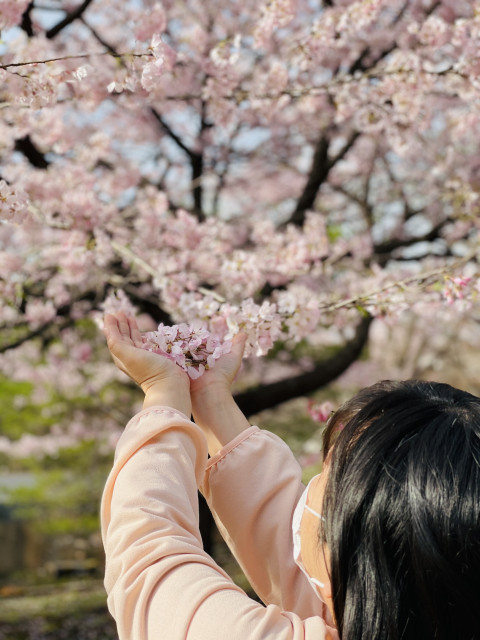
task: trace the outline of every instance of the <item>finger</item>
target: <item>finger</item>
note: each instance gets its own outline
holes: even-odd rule
[[[106,338],[108,347],[114,360],[116,365],[122,368],[119,364],[117,357],[125,344],[125,340],[121,333],[117,317],[113,314],[108,314],[104,320],[104,331]]]
[[[247,338],[247,334],[243,332],[240,332],[233,337],[232,342],[232,352],[240,359],[242,359],[245,348]]]
[[[128,318],[124,312],[119,312],[115,314],[117,319],[119,331],[123,339],[128,341],[132,341],[130,331],[130,327]]]
[[[121,340],[121,336],[120,333],[117,319],[115,315],[111,314],[106,314],[104,318],[104,332],[110,349],[112,345]]]
[[[130,335],[133,342],[136,347],[140,347],[143,345],[142,336],[139,330],[136,320],[132,317],[128,317],[128,322],[130,331]]]

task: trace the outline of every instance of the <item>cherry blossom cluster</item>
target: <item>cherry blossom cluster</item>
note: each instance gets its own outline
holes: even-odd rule
[[[161,355],[173,361],[187,373],[191,379],[197,379],[206,371],[213,368],[217,359],[231,351],[231,341],[222,341],[208,330],[201,322],[194,322],[188,325],[184,323],[178,325],[168,326],[160,325],[156,331],[144,333],[142,337],[144,342],[143,348],[147,350]]]
[[[457,302],[457,306],[462,305],[466,309],[470,309],[473,303],[480,295],[480,277],[473,278],[470,276],[458,276],[454,277],[447,277],[445,280],[445,286],[443,290],[443,295],[446,301],[450,306]]]
[[[220,303],[210,296],[200,296],[196,294],[183,294],[177,312],[183,317],[197,318],[207,322],[211,330],[223,339],[231,339],[240,331],[246,334],[247,338],[244,356],[262,356],[267,354],[278,340],[289,340],[294,343],[298,342],[314,332],[318,327],[321,315],[318,305],[318,300],[308,291],[299,288],[296,290],[279,292],[275,297],[275,302],[263,301],[260,305],[250,298],[243,300],[240,304]]]
[[[55,425],[48,434],[38,435],[26,433],[15,441],[0,435],[0,454],[4,454],[13,459],[35,458],[40,459],[47,457],[56,458],[62,449],[73,448],[83,441],[96,441],[100,452],[107,454],[114,449],[121,432],[114,423],[104,424],[92,424],[82,420],[71,426],[66,431],[61,425]]]
[[[28,199],[26,195],[22,190],[13,188],[7,184],[5,180],[0,180],[0,220],[2,220],[18,224],[23,223],[30,214],[28,208]]]
[[[259,304],[249,297],[238,304],[223,302],[206,293],[182,293],[174,309],[175,316],[184,320],[195,318],[208,324],[209,328],[224,338],[231,339],[239,330],[247,334],[246,355],[264,356],[279,341],[289,341],[294,344],[304,339],[313,340],[320,327],[330,323],[338,327],[348,324],[359,310],[374,317],[381,317],[393,321],[405,312],[411,310],[428,317],[440,311],[447,301],[462,313],[478,303],[480,288],[480,274],[478,268],[472,265],[457,276],[444,276],[441,271],[425,271],[425,279],[415,267],[396,271],[396,279],[390,273],[380,272],[364,279],[360,290],[355,282],[354,296],[349,297],[348,278],[336,280],[337,290],[342,290],[344,298],[336,301],[332,292],[309,286],[291,283],[288,289],[275,291],[269,301],[265,300]]]
[[[141,82],[143,88],[148,91],[152,90],[155,86],[158,78],[167,72],[172,70],[175,64],[176,58],[176,53],[157,33],[153,35],[150,47],[154,57],[153,61],[146,64],[143,68]]]
[[[23,14],[27,7],[29,0],[0,0],[0,31],[18,24],[21,20]]]

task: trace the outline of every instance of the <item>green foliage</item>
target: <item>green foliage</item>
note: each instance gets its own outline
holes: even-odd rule
[[[31,456],[22,459],[0,453],[0,466],[3,471],[30,471],[35,479],[34,486],[11,489],[7,502],[12,506],[16,517],[29,520],[35,528],[48,535],[71,533],[80,536],[89,534],[99,530],[98,510],[101,493],[112,462],[113,453],[97,441],[79,440],[75,446],[61,449],[53,455],[42,457]],[[69,397],[63,396],[52,387],[38,403],[33,384],[13,381],[0,376],[0,435],[16,442],[26,434],[37,435],[48,434],[54,425],[61,431],[75,421],[76,412],[92,417],[92,424],[102,423],[102,416],[116,411],[119,423],[125,424],[131,413],[139,392],[117,383],[108,384],[99,394],[77,393]],[[86,339],[96,329],[91,322],[84,322],[80,329]]]
[[[61,463],[50,469],[38,469],[35,473],[36,481],[34,487],[23,487],[11,491],[9,501],[14,507],[16,517],[29,520],[36,529],[42,533],[50,535],[72,533],[78,536],[86,535],[98,531],[99,525],[98,513],[100,496],[112,461],[108,456],[102,457],[95,454],[92,443],[82,443],[75,453],[73,449],[63,453]]]
[[[340,225],[330,224],[328,224],[326,229],[328,241],[333,244],[339,239],[343,236],[342,228]]]
[[[303,339],[294,344],[281,341],[276,342],[265,358],[272,361],[276,361],[281,353],[285,354],[292,363],[301,358],[307,357],[315,362],[320,362],[331,357],[342,350],[342,346],[313,346],[307,339]]]
[[[273,410],[262,412],[261,417],[258,421],[262,428],[266,429],[271,431],[280,437],[285,441],[295,454],[300,454],[303,449],[303,443],[310,438],[318,430],[319,425],[313,421],[307,413],[306,404],[305,400],[296,400],[286,403],[284,403],[280,411]]]
[[[84,580],[86,581],[65,582],[64,584],[30,588],[22,597],[15,597],[3,599],[0,615],[0,623],[13,623],[38,617],[42,618],[61,618],[99,609],[105,606],[106,596],[104,586],[100,581]]]
[[[0,434],[14,440],[20,437],[26,432],[45,433],[54,422],[54,417],[43,414],[40,407],[32,403],[31,398],[33,388],[32,384],[25,382],[18,382],[10,380],[2,376],[0,379],[0,405],[2,408],[0,414]]]
[[[303,339],[294,346],[293,353],[296,358],[308,357],[317,363],[324,361],[334,356],[334,355],[342,350],[342,345],[321,345],[315,346],[309,343],[307,339]]]

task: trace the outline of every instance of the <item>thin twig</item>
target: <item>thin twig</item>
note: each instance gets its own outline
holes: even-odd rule
[[[130,249],[111,240],[111,245],[114,250],[122,256],[143,269],[153,277],[158,277],[158,272],[144,260]],[[216,292],[203,287],[200,287],[196,290],[204,296],[209,296],[221,303],[225,303],[226,299]]]
[[[111,241],[111,245],[114,250],[115,251],[125,258],[144,269],[148,274],[155,278],[159,275],[157,271],[143,259],[128,248],[119,244],[115,241]]]
[[[338,76],[321,85],[306,87],[294,87],[273,93],[253,94],[246,90],[240,89],[224,94],[221,98],[227,100],[232,100],[238,104],[250,99],[265,100],[274,100],[285,96],[294,99],[300,99],[304,97],[320,95],[329,92],[332,87],[345,85],[349,84],[353,86],[360,80],[373,80],[377,81],[384,77],[403,76],[408,76],[412,75],[412,70],[398,69],[385,70],[373,68],[368,72],[364,73],[358,78],[353,75]],[[61,61],[80,59],[98,56],[109,56],[120,59],[129,57],[133,58],[152,57],[154,53],[147,51],[142,53],[130,52],[119,53],[115,54],[111,51],[96,52],[72,55],[33,61],[0,64],[0,69],[8,70],[10,68],[44,64]],[[471,78],[466,74],[451,68],[439,71],[430,71],[424,68],[420,71],[419,76],[456,77],[472,83]],[[172,96],[167,96],[165,100],[185,101],[202,99],[202,94],[187,94]]]
[[[454,264],[443,268],[411,276],[405,279],[391,283],[380,288],[364,294],[346,299],[337,303],[327,304],[319,307],[320,310],[328,312],[350,307],[354,307],[366,302],[382,293],[391,289],[402,289],[414,283],[421,284],[432,278],[444,275],[451,273],[476,256],[473,254],[458,261]]]
[[[54,62],[81,59],[98,56],[110,56],[114,58],[118,58],[131,57],[135,58],[148,57],[153,57],[153,53],[149,52],[139,53],[130,52],[114,54],[110,51],[105,51],[101,52],[97,52],[65,56],[34,61],[0,64],[0,69],[6,70],[10,68],[34,65],[46,64]]]

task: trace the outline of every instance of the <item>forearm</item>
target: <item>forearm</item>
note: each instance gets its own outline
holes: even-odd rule
[[[210,455],[214,455],[224,446],[250,426],[248,421],[234,400],[230,390],[226,385],[218,384],[210,387],[192,396],[192,407],[195,423],[202,429],[206,436]]]

